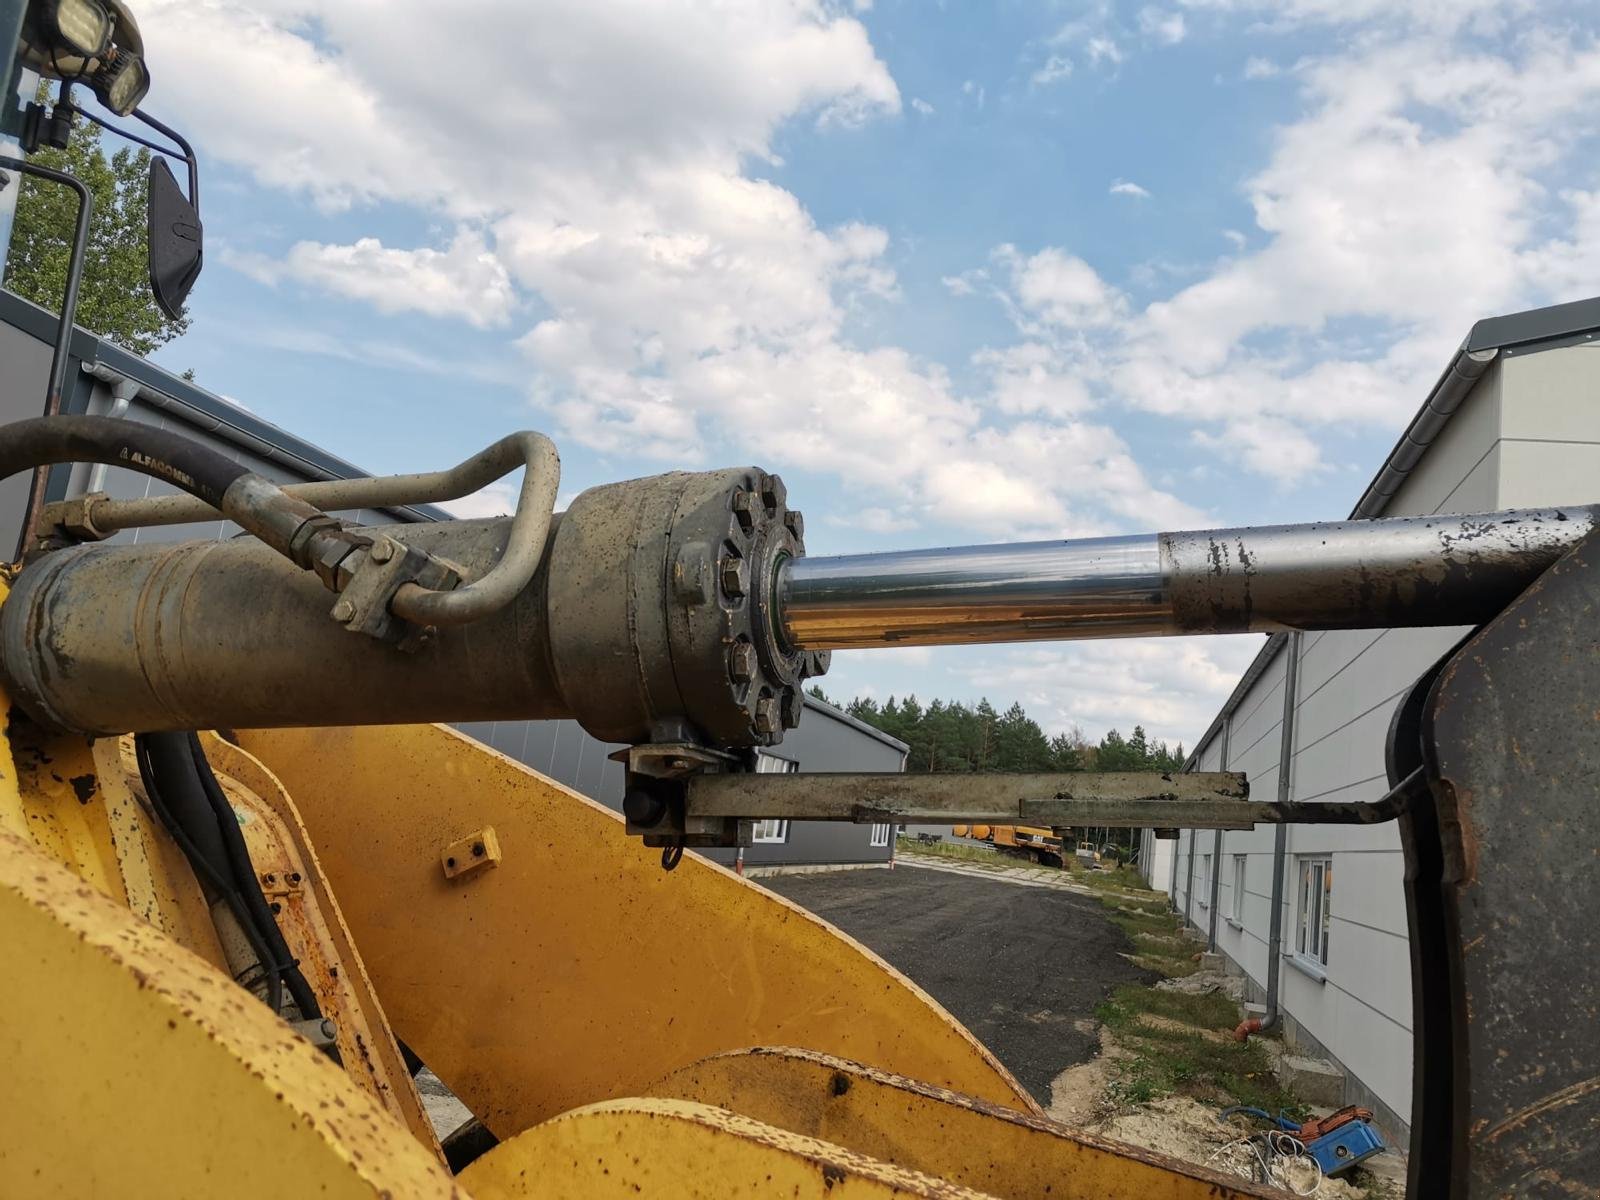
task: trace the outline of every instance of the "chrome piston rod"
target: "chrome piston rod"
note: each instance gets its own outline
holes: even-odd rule
[[[1491,618],[1558,557],[1596,527],[1600,505],[1470,515],[1379,519],[790,559],[776,585],[782,635],[795,647],[808,650],[1320,629],[1471,625]]]

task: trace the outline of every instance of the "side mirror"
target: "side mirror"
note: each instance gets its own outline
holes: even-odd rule
[[[148,255],[150,284],[157,303],[168,316],[176,320],[181,316],[183,304],[201,271],[203,256],[203,231],[197,210],[178,185],[165,159],[156,155],[151,161],[148,185]]]

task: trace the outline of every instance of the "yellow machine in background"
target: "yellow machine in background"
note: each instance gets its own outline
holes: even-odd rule
[[[1036,863],[1063,867],[1067,864],[1063,848],[1065,832],[1044,827],[1000,825],[970,825],[956,824],[950,829],[955,837],[970,837],[975,840],[988,842],[1001,852],[1017,857],[1026,858]]]

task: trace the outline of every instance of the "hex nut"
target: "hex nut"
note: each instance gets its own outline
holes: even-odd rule
[[[723,592],[730,598],[737,599],[745,595],[747,583],[747,571],[745,561],[730,556],[722,561],[720,568],[720,581]]]
[[[762,500],[766,508],[775,514],[786,503],[787,493],[786,487],[780,477],[776,475],[763,475],[761,481],[761,490]]]
[[[748,641],[739,641],[732,646],[729,653],[729,671],[731,679],[737,683],[748,683],[754,678],[758,664],[756,648]]]
[[[784,515],[784,524],[797,541],[803,541],[804,533],[804,516],[799,510],[789,510]]]
[[[751,492],[741,489],[734,492],[731,503],[740,527],[744,532],[748,533],[753,529],[755,520],[755,502]]]
[[[776,697],[764,696],[758,701],[755,711],[753,724],[756,732],[763,735],[770,735],[778,732],[782,726],[780,707]]]
[[[333,619],[340,622],[346,622],[352,619],[355,612],[353,604],[347,599],[341,599],[336,602],[331,611]]]
[[[804,704],[803,695],[796,688],[785,688],[782,696],[781,713],[782,723],[785,728],[796,728],[800,722]]]

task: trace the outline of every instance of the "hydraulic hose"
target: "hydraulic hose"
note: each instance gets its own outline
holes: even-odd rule
[[[257,881],[256,873],[236,817],[211,768],[197,734],[191,731],[186,736],[193,769],[213,812],[228,863],[246,906],[303,1020],[312,1020],[321,1017],[320,1006],[296,962]]]
[[[296,962],[261,891],[238,822],[209,765],[196,733],[139,734],[135,742],[141,773],[151,804],[202,880],[230,906],[269,980],[268,1005],[276,1012],[281,1012],[281,992],[286,987],[302,1019],[315,1019],[322,1015],[314,995]]]
[[[233,460],[193,439],[141,422],[94,416],[55,416],[14,422],[0,428],[0,479],[45,465],[82,462],[111,464],[161,479],[207,502],[250,533],[302,567],[308,566],[292,549],[293,540],[308,521],[329,519],[318,509],[283,492],[281,488]]]
[[[83,416],[57,416],[19,421],[0,427],[0,479],[44,465],[82,462],[105,463],[160,478],[220,509],[225,494],[235,481],[251,472],[244,466],[198,442],[153,425],[105,417]]]

